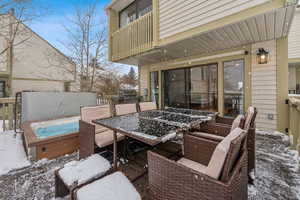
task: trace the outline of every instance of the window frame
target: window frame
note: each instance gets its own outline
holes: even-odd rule
[[[135,4],[135,9],[136,19],[134,21],[140,18],[139,16],[139,12],[138,11],[139,7],[138,5],[141,0],[135,0],[127,6],[121,10],[120,10],[118,14],[119,20],[118,19],[119,23],[119,29],[125,27],[129,24],[131,23],[126,24],[125,26],[121,27],[121,13],[127,9],[134,4]],[[152,0],[151,1],[151,5],[153,6],[153,4]],[[152,8],[153,11],[153,7]]]
[[[243,81],[243,113],[240,114],[246,113],[245,112],[245,108],[246,92],[246,86],[245,88],[246,80],[246,62],[245,58],[239,58],[231,60],[226,60],[222,62],[223,68],[222,66],[223,70],[223,81],[222,79],[223,83],[223,110],[224,116],[228,116],[230,115],[226,115],[225,110],[225,94],[226,96],[225,89],[225,83],[224,85],[225,79],[225,63],[230,62],[239,61],[243,61],[243,77],[242,75]]]

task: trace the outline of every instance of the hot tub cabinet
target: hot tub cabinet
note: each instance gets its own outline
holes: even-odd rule
[[[62,134],[54,136],[50,136],[43,138],[38,138],[33,129],[31,125],[39,121],[32,121],[23,123],[21,127],[24,132],[23,136],[24,140],[24,145],[28,156],[30,160],[35,161],[45,158],[51,159],[67,154],[77,151],[79,147],[79,132],[74,132]]]

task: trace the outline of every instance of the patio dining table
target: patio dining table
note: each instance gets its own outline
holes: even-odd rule
[[[103,126],[110,129],[114,131],[113,166],[116,171],[117,169],[117,133],[120,133],[126,136],[137,140],[145,143],[151,146],[154,146],[160,143],[165,142],[171,140],[176,137],[179,128],[186,128],[190,127],[191,123],[196,122],[200,123],[204,121],[208,121],[212,120],[215,113],[202,112],[200,111],[185,109],[176,109],[171,108],[164,110],[153,110],[111,117],[110,118],[100,119],[93,120],[93,123]]]

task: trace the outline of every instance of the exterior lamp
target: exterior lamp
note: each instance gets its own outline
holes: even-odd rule
[[[257,56],[257,60],[258,64],[267,64],[269,59],[269,52],[268,52],[263,48],[259,48],[258,51]]]

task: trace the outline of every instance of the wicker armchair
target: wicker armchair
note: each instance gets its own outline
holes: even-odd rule
[[[208,124],[194,125],[192,128],[192,133],[196,136],[203,137],[205,138],[214,140],[219,141],[229,134],[232,127],[233,123],[236,119],[232,118],[222,117],[217,116],[216,119],[216,123]],[[257,109],[253,107],[249,107],[248,111],[246,114],[245,119],[240,122],[239,127],[243,129],[247,132],[247,139],[248,159],[248,170],[249,174],[252,170],[255,170],[255,120],[257,113]],[[196,133],[199,132],[198,134]]]
[[[213,178],[209,172],[212,169],[203,169],[204,173],[198,170],[197,167],[193,167],[193,165],[207,166],[207,168],[211,165],[212,160],[219,161],[218,156],[215,150],[217,149],[219,144],[218,142],[201,138],[188,134],[184,134],[184,142],[185,154],[183,158],[176,162],[168,159],[162,156],[152,152],[148,152],[149,176],[149,186],[151,199],[156,200],[193,200],[197,199],[214,200],[247,200],[247,185],[248,181],[247,170],[247,155],[245,139],[245,132],[237,138],[231,141],[227,154],[224,159],[223,168],[221,165],[221,174]],[[191,163],[191,167],[180,162],[183,159],[187,160]]]

